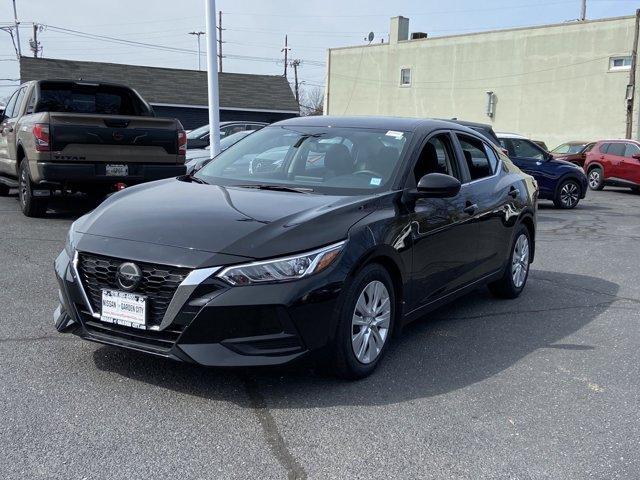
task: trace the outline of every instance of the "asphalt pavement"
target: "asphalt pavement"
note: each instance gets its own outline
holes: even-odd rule
[[[206,369],[87,342],[55,332],[51,315],[58,302],[52,262],[63,246],[68,226],[90,206],[80,196],[56,200],[47,219],[28,219],[19,212],[16,197],[0,197],[0,479],[135,479],[288,478],[637,479],[640,473],[640,196],[618,188],[592,193],[573,211],[555,210],[549,202],[541,202],[538,222],[537,256],[525,292],[518,300],[495,300],[483,288],[411,325],[392,345],[378,371],[368,379],[350,383],[316,373],[307,364],[277,369],[235,370]]]

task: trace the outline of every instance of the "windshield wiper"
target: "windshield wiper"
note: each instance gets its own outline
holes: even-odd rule
[[[292,187],[280,185],[260,184],[241,184],[239,185],[232,185],[235,187],[248,188],[252,188],[262,190],[281,191],[285,192],[304,193],[311,193],[314,191],[312,188]]]
[[[189,174],[188,174],[184,176],[189,179],[189,181],[196,183],[209,185],[209,183],[202,179],[193,175]]]

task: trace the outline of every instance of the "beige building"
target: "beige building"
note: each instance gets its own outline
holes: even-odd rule
[[[409,34],[409,19],[402,17],[391,18],[390,39],[388,43],[329,49],[325,113],[332,115],[384,115],[465,119],[491,124],[495,130],[519,133],[546,142],[551,149],[564,141],[624,137],[626,129],[626,102],[636,17],[623,17],[441,37],[409,39],[426,34]],[[633,117],[633,138],[638,138],[638,112],[637,99]]]

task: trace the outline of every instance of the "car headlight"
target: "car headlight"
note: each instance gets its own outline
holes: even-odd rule
[[[267,283],[291,281],[306,277],[325,269],[334,262],[343,248],[346,242],[342,241],[313,251],[293,256],[266,261],[256,262],[229,267],[223,270],[218,276],[232,285],[247,285],[259,283]]]

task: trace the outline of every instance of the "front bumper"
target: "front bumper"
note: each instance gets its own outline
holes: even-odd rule
[[[33,180],[37,183],[45,183],[60,184],[64,183],[81,184],[110,184],[121,182],[130,185],[179,176],[186,174],[186,167],[182,164],[140,164],[132,163],[128,164],[130,174],[126,176],[106,176],[106,164],[100,163],[71,163],[49,162],[37,162]],[[114,160],[115,164],[120,163]]]
[[[344,277],[339,268],[334,268],[300,281],[278,284],[231,287],[214,276],[217,269],[196,269],[189,274],[175,292],[161,324],[144,330],[102,322],[95,304],[85,290],[86,278],[77,262],[77,254],[72,260],[64,250],[55,260],[55,272],[59,287],[60,304],[54,314],[55,327],[61,332],[71,332],[87,340],[144,352],[177,360],[209,366],[252,366],[285,364],[322,348],[331,340],[336,328],[334,310]]]

